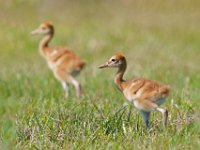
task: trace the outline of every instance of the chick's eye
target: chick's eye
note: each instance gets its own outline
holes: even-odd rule
[[[45,30],[47,28],[43,27],[42,26],[42,30]]]
[[[112,62],[116,61],[114,60],[116,59],[111,59]]]

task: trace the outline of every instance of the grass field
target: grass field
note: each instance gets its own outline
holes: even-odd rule
[[[0,149],[142,149],[200,149],[199,109],[200,105],[200,11],[200,1],[196,0],[168,0],[164,1],[160,0],[119,0],[115,1],[105,0],[68,1],[64,0],[8,0],[0,2],[0,108]],[[153,113],[151,119],[151,131],[146,131],[143,121],[138,110],[129,105],[125,106],[125,99],[112,82],[116,69],[99,70],[98,66],[106,61],[109,57],[118,52],[120,52],[127,56],[128,68],[124,78],[142,77],[162,82],[170,85],[172,89],[170,96],[164,105],[169,111],[169,125],[165,130],[162,126],[162,118],[160,113]],[[41,37],[32,37],[28,34],[45,20],[50,20],[55,24],[56,33],[51,45],[60,45],[68,47],[87,61],[87,66],[78,78],[81,82],[83,87],[83,98],[77,100],[72,89],[68,99],[63,98],[63,91],[60,83],[55,80],[42,57],[38,53],[38,43]]]

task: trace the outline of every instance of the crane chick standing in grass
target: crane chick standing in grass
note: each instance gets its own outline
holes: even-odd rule
[[[54,33],[54,28],[52,24],[48,22],[43,22],[38,28],[31,32],[32,35],[44,35],[44,38],[40,41],[39,46],[39,51],[40,53],[46,60],[50,69],[53,71],[54,75],[61,83],[63,87],[66,94],[66,98],[68,95],[68,84],[72,84],[75,88],[77,97],[80,97],[81,93],[81,86],[79,82],[73,78],[84,68],[85,64],[86,63],[82,60],[76,55],[68,49],[64,48],[49,48],[48,44],[53,37]]]
[[[114,81],[118,88],[124,95],[129,102],[133,103],[136,108],[140,110],[144,121],[147,128],[149,127],[149,124],[150,112],[156,110],[162,113],[163,117],[163,123],[166,128],[167,123],[168,113],[166,109],[158,107],[164,103],[166,98],[169,94],[169,86],[165,85],[162,85],[153,81],[145,79],[137,79],[129,80],[125,81],[123,78],[124,73],[126,69],[127,65],[125,57],[121,54],[117,54],[108,59],[110,60],[98,68],[114,67],[118,68],[118,71],[115,77]]]

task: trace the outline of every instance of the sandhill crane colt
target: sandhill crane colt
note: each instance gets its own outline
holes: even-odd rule
[[[42,35],[44,36],[42,40],[40,41],[39,46],[39,51],[40,53],[46,60],[50,69],[52,70],[55,77],[57,79],[60,81],[64,89],[66,98],[68,95],[68,84],[72,84],[75,88],[77,97],[80,97],[81,93],[81,86],[79,82],[73,78],[83,69],[85,65],[85,62],[76,55],[73,52],[66,48],[51,48],[48,46],[50,41],[53,37],[54,33],[54,27],[51,23],[47,22],[43,22],[38,28],[31,32],[31,35]]]
[[[147,128],[149,128],[149,120],[151,111],[157,110],[158,111],[162,113],[163,117],[163,123],[166,128],[167,123],[168,113],[167,109],[161,108],[159,106],[164,103],[166,98],[169,94],[170,89],[168,85],[162,85],[153,81],[145,79],[139,79],[127,80],[127,81],[123,79],[124,72],[126,71],[127,64],[125,56],[121,54],[117,54],[113,56],[106,63],[98,67],[100,68],[113,67],[119,68],[118,69],[117,73],[115,76],[114,81],[119,90],[121,91],[129,102],[133,103],[136,108],[140,110],[144,121]]]

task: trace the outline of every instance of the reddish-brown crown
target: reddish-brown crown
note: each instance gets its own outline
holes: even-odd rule
[[[47,28],[53,31],[54,31],[54,27],[52,23],[48,21],[44,22],[38,27],[41,28]]]
[[[114,59],[121,60],[125,59],[125,56],[122,54],[119,53],[114,55],[110,58]]]

